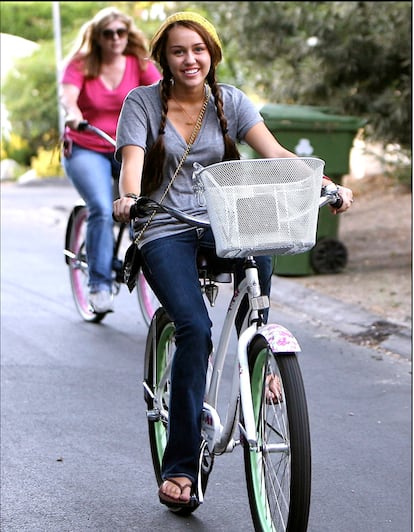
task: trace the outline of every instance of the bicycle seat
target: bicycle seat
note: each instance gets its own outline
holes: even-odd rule
[[[204,248],[198,250],[197,257],[197,265],[200,278],[208,278],[219,283],[227,283],[232,282],[232,274],[235,270],[235,262],[231,259],[218,258],[213,249]]]

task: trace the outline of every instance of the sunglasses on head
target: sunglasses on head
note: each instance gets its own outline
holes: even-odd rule
[[[102,31],[102,36],[107,40],[111,39],[113,40],[116,34],[119,38],[122,38],[126,36],[128,32],[129,31],[125,28],[119,28],[115,30],[110,29],[106,29]]]

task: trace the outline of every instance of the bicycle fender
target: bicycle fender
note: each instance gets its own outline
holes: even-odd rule
[[[268,324],[259,328],[257,334],[263,336],[273,353],[285,353],[300,352],[301,350],[300,346],[297,340],[290,331],[281,325],[277,324]]]

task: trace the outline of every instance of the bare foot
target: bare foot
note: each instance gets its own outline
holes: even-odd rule
[[[186,477],[173,477],[164,481],[160,489],[163,494],[166,495],[172,499],[186,503],[190,501],[192,482]]]
[[[271,374],[266,377],[266,393],[265,391],[266,398],[266,402],[270,404],[279,404],[282,400],[282,392],[280,380],[277,376]]]

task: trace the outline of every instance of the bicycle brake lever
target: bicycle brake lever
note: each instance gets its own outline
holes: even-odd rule
[[[332,208],[337,209],[341,207],[343,203],[343,199],[339,194],[337,185],[332,183],[322,187],[321,202],[320,206],[322,206],[329,203]]]

